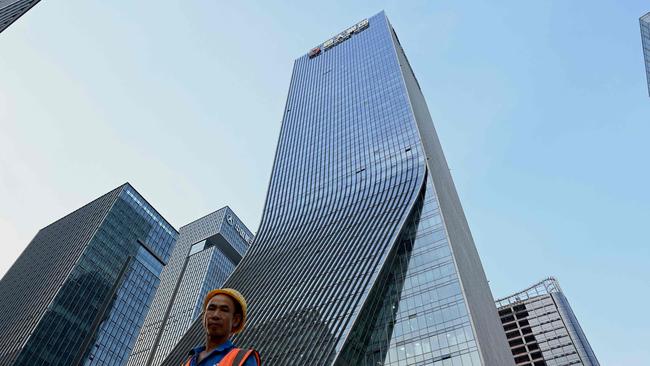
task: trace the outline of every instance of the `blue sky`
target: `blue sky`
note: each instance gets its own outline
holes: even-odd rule
[[[294,59],[342,29],[383,9],[395,27],[425,94],[495,297],[503,297],[550,275],[557,276],[602,365],[643,365],[650,357],[647,345],[650,319],[640,315],[650,302],[650,243],[644,229],[650,220],[650,175],[648,171],[650,104],[644,74],[638,18],[650,10],[648,1],[404,1],[254,2],[177,0],[153,1],[44,0],[0,35],[0,263],[1,277],[36,233],[42,227],[128,180],[177,228],[228,203],[255,232],[261,214]]]

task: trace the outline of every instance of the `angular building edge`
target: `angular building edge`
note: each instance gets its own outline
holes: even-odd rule
[[[4,6],[0,0],[0,33],[4,31],[37,4],[41,1],[39,0],[20,0]]]
[[[113,204],[125,185],[123,184],[91,201],[38,230],[27,246],[0,280],[0,299],[4,299],[0,304],[0,334],[5,335],[11,332],[14,341],[9,343],[10,337],[4,338],[6,342],[1,342],[0,364],[10,365],[14,363],[32,334],[33,328],[39,324],[46,310],[55,298],[59,289],[65,282],[77,263],[85,248],[86,242],[95,235],[97,229],[105,219]],[[73,244],[62,247],[55,247],[46,245],[44,235],[58,224],[63,225],[70,219],[80,220],[85,219],[84,225],[75,226],[67,232],[66,240],[73,240]],[[58,266],[56,275],[44,271],[32,272],[35,278],[26,283],[22,283],[24,273],[30,268],[34,258],[38,258]],[[40,293],[39,301],[32,301],[32,306],[22,311],[19,306],[29,301],[25,298],[27,293]],[[16,335],[15,329],[24,329]],[[57,255],[61,256],[62,260],[56,260]],[[90,211],[92,215],[83,215]]]
[[[390,30],[394,40],[395,50],[403,72],[404,80],[427,160],[428,171],[438,197],[442,214],[460,278],[462,289],[466,297],[468,309],[482,359],[486,366],[499,366],[514,365],[494,302],[494,300],[464,213],[427,105],[419,84],[404,52],[397,36],[391,26]]]
[[[2,344],[4,348],[0,353],[0,364],[13,364],[22,353],[48,310],[57,297],[88,249],[89,242],[93,239],[113,208],[123,190],[131,190],[150,207],[165,223],[158,223],[167,231],[177,232],[130,183],[126,182],[58,219],[39,230],[31,241],[0,281],[0,293],[2,298],[12,300],[0,302],[0,328],[0,333],[7,333],[14,329],[13,336],[14,340],[12,344]],[[65,236],[55,238],[67,244],[54,246],[49,244],[48,232],[56,229],[64,225]],[[84,340],[81,346],[76,353],[75,360],[80,360],[93,340],[89,338]],[[51,267],[46,271],[32,271],[26,268],[38,259],[44,267]],[[33,306],[12,311],[10,308],[30,300]],[[96,336],[100,321],[96,319],[91,326],[92,338]],[[37,277],[25,282],[21,276],[27,270]],[[40,294],[39,302],[27,299],[35,293]],[[154,258],[161,259],[147,247],[140,243]],[[108,302],[99,310],[105,313]],[[110,291],[115,293],[117,282]],[[23,329],[16,335],[15,329]]]
[[[599,366],[600,364],[581,326],[560,286],[559,282],[556,278],[551,276],[530,286],[525,289],[505,297],[495,300],[496,308],[500,311],[523,304],[545,295],[550,295],[555,305],[564,327],[568,331],[568,336],[573,343],[576,352],[580,358],[581,365],[588,366]]]
[[[644,63],[646,74],[646,78],[648,89],[648,93],[650,97],[650,12],[649,12],[639,18],[640,31],[641,33],[642,48],[644,59]]]

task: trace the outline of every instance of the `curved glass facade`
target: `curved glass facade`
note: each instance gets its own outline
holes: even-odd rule
[[[472,239],[455,239],[446,222],[458,220],[459,210],[440,207],[450,200],[439,200],[439,194],[456,195],[446,187],[436,175],[450,172],[433,163],[423,139],[439,146],[426,107],[413,93],[422,92],[410,89],[407,74],[412,72],[398,54],[402,51],[383,12],[345,30],[295,61],[264,212],[255,243],[224,285],[239,289],[248,300],[250,311],[246,329],[234,339],[239,347],[254,347],[261,352],[265,365],[410,365],[440,362],[450,365],[508,365],[512,362],[477,255],[479,277],[462,276],[457,256],[475,256]],[[179,365],[189,349],[203,341],[201,325],[196,321],[163,365]],[[485,316],[479,310],[472,314],[463,286],[470,284],[489,295],[474,305],[486,310],[490,330],[496,341],[477,339],[486,332],[476,320]],[[444,162],[441,150],[434,159]],[[499,347],[488,347],[489,342],[495,342]],[[419,124],[431,124],[426,131]]]

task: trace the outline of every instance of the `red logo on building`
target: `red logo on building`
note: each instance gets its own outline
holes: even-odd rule
[[[319,47],[315,47],[308,53],[309,58],[312,58],[320,54],[321,52],[321,48]]]

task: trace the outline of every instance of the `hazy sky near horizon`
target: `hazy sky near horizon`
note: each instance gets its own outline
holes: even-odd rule
[[[612,1],[379,1],[280,2],[167,0],[153,1],[44,0],[0,35],[0,276],[4,275],[39,229],[128,180],[176,228],[228,204],[254,232],[259,224],[294,59],[332,35],[384,9],[398,34],[423,89],[495,298],[506,296],[550,275],[557,276],[602,365],[645,365],[650,356],[647,345],[650,319],[642,314],[650,300],[650,243],[645,228],[650,220],[650,143],[650,102],[644,74],[638,18],[650,10],[648,0]]]

